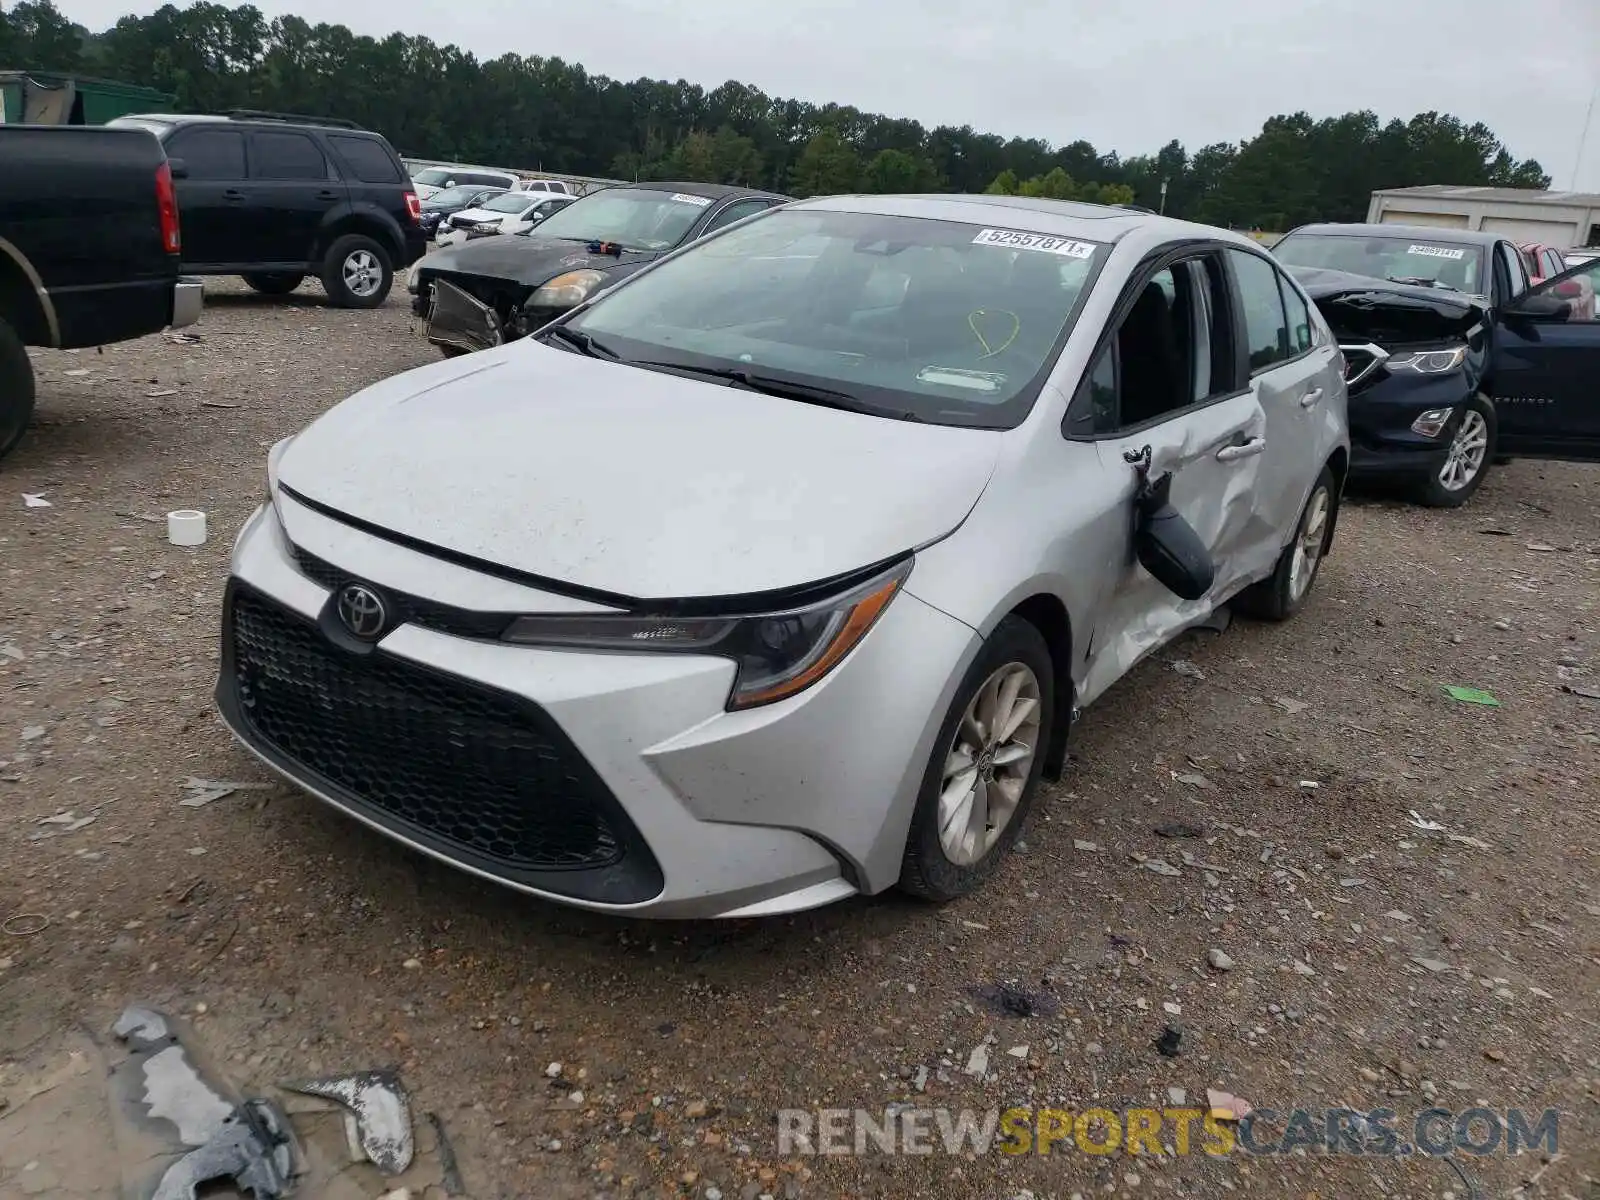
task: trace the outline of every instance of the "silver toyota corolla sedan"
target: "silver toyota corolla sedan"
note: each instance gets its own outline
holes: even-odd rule
[[[529,893],[586,908],[660,917],[739,917],[793,911],[896,886],[937,901],[967,893],[992,873],[1019,835],[1041,779],[1059,775],[1076,715],[1135,663],[1222,605],[1277,620],[1301,608],[1331,543],[1349,449],[1340,353],[1313,304],[1265,252],[1241,235],[1124,210],[1019,197],[839,197],[800,202],[742,221],[666,258],[530,339],[389,378],[339,405],[269,454],[269,498],[239,533],[225,603],[218,705],[240,742],[320,799],[415,849]]]

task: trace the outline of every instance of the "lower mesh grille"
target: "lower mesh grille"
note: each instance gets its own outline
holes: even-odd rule
[[[507,879],[618,902],[648,898],[660,888],[660,870],[626,815],[585,759],[541,710],[521,699],[421,667],[379,651],[357,656],[331,644],[314,624],[239,584],[230,585],[223,686],[218,698],[291,774],[309,774],[377,823],[472,866]],[[587,885],[563,886],[535,878],[547,872],[598,873],[602,878]]]

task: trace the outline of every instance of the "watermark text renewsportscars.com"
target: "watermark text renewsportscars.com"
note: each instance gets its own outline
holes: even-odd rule
[[[1478,1107],[1457,1111],[1434,1107],[1406,1115],[1391,1109],[1297,1108],[1280,1112],[1261,1107],[1239,1121],[1203,1108],[1015,1108],[980,1110],[895,1106],[876,1111],[857,1109],[779,1110],[776,1147],[781,1155],[947,1154],[953,1155],[1082,1153],[1092,1155],[1133,1154],[1278,1155],[1293,1151],[1382,1157],[1516,1154],[1537,1150],[1554,1156],[1558,1146],[1559,1110],[1493,1109]]]

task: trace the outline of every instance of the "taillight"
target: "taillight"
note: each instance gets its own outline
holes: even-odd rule
[[[181,244],[178,205],[170,165],[164,160],[159,166],[156,173],[156,193],[163,247],[166,252],[176,254],[180,252]]]
[[[411,219],[415,223],[419,222],[421,214],[420,201],[415,191],[408,191],[405,195],[406,208]]]

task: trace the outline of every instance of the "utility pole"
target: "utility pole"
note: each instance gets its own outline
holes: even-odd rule
[[[1600,100],[1600,87],[1597,87],[1591,98],[1582,131],[1579,139],[1571,186],[1571,190],[1575,191],[1579,190],[1579,178],[1585,155],[1585,151],[1592,125],[1596,109],[1596,102]]]
[[[1164,178],[1161,182],[1160,187],[1160,195],[1159,214],[1164,215],[1168,192],[1169,180]]]

